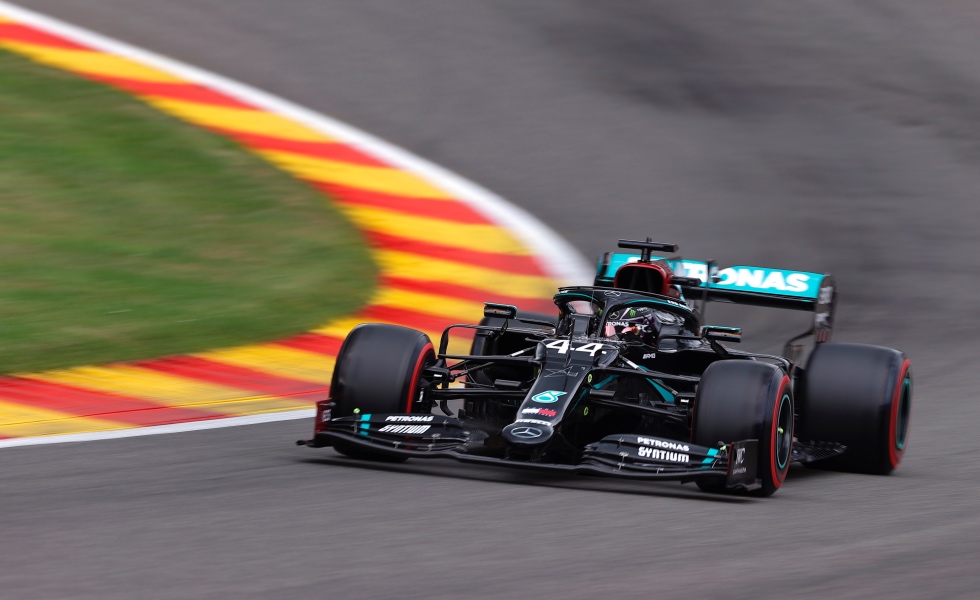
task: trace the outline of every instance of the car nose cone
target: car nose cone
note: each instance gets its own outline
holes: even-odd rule
[[[505,441],[512,444],[527,446],[543,444],[548,441],[552,436],[555,430],[549,424],[542,422],[530,422],[518,421],[505,427],[501,433]]]

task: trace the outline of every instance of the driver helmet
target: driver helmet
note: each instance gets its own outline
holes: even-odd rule
[[[610,313],[605,323],[604,330],[605,336],[612,339],[631,341],[641,341],[648,344],[652,342],[656,335],[655,321],[656,317],[655,310],[649,307],[626,307]]]

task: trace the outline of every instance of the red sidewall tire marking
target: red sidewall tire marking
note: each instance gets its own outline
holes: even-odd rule
[[[788,471],[790,461],[787,456],[786,466],[781,469],[777,470],[777,434],[779,426],[779,413],[782,406],[782,401],[785,389],[790,383],[789,377],[784,375],[779,385],[774,406],[773,421],[770,436],[770,471],[774,487],[778,489],[781,485]]]
[[[412,406],[415,394],[415,390],[422,367],[431,352],[434,356],[434,348],[431,342],[425,345],[421,351],[410,380],[406,403],[406,413],[411,413]]]

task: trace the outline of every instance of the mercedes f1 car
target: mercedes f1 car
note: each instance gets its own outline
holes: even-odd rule
[[[442,457],[521,468],[644,479],[694,481],[701,490],[771,495],[781,486],[791,463],[818,464],[852,471],[887,474],[897,467],[906,447],[912,399],[910,361],[898,350],[869,345],[829,343],[837,295],[833,278],[824,274],[741,266],[719,269],[714,263],[653,254],[677,252],[677,246],[648,240],[620,240],[619,247],[634,251],[600,256],[593,286],[560,288],[555,296],[556,316],[519,312],[515,306],[487,302],[481,323],[451,325],[443,333],[437,350],[421,331],[387,324],[361,324],[349,333],[338,354],[328,400],[318,402],[313,439],[297,442],[312,447],[330,446],[350,457],[387,461]],[[740,340],[741,329],[702,324],[706,304],[719,301],[811,311],[813,326],[787,343],[781,356],[742,352],[728,346]],[[469,355],[447,354],[450,332],[462,329],[475,330]],[[804,366],[799,363],[808,337],[815,343]]]

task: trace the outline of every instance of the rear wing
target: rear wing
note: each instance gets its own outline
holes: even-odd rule
[[[803,335],[814,334],[817,344],[829,340],[837,294],[834,278],[828,274],[739,265],[719,269],[713,261],[702,261],[652,255],[650,249],[662,250],[663,245],[622,240],[619,245],[632,248],[642,248],[643,254],[625,253],[605,253],[599,257],[594,285],[604,287],[614,287],[617,273],[625,266],[634,263],[662,261],[672,269],[675,275],[670,282],[682,291],[687,302],[710,301],[814,312],[814,327]]]
[[[696,296],[707,290],[708,300],[810,311],[815,309],[823,296],[823,304],[829,303],[834,292],[834,280],[831,275],[751,266],[733,266],[720,269],[713,263],[701,261],[650,255],[650,261],[663,260],[679,278],[699,280],[696,284],[685,280],[680,286],[687,294]],[[600,257],[597,267],[595,286],[612,287],[616,274],[622,266],[640,261],[640,255],[625,253],[607,253]],[[711,283],[707,278],[710,271]]]

